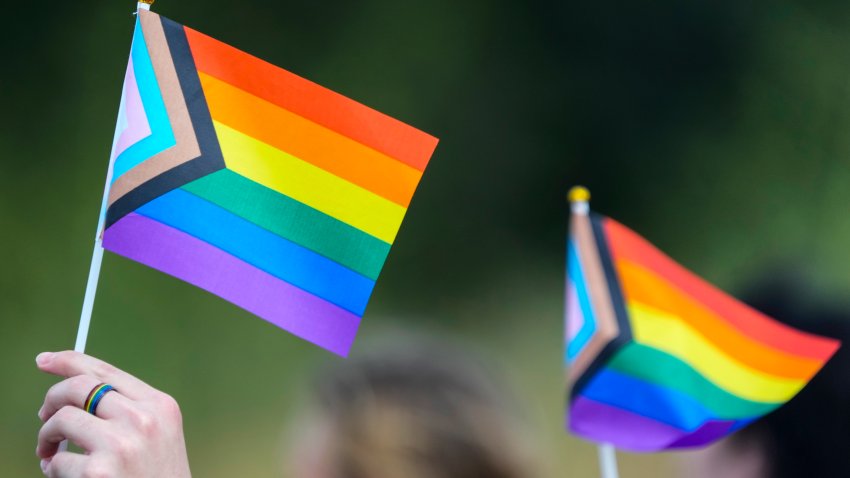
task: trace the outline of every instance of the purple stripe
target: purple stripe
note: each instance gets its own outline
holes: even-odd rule
[[[579,396],[573,400],[570,410],[570,429],[575,434],[596,442],[605,443],[610,443],[620,449],[642,452],[663,450],[671,443],[681,438],[686,433],[678,429],[627,411]]]
[[[734,421],[710,421],[691,433],[628,411],[580,396],[573,400],[570,409],[569,428],[575,434],[597,443],[609,443],[620,449],[637,452],[652,452],[675,448],[685,448],[706,445],[729,433]]]
[[[738,423],[735,421],[709,421],[697,430],[677,441],[671,444],[668,448],[690,448],[702,446],[713,442],[733,432],[733,424]]]
[[[187,234],[141,215],[131,213],[107,229],[104,235],[104,248],[183,280],[221,297],[298,336],[342,356],[347,356],[356,334],[360,317],[289,284]]]

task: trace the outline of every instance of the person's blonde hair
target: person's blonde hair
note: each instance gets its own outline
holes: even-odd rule
[[[318,387],[319,406],[329,419],[331,428],[331,467],[335,478],[524,478],[530,476],[529,461],[517,425],[517,420],[507,404],[503,392],[465,358],[444,348],[420,344],[374,354],[360,359],[351,359],[322,379]]]

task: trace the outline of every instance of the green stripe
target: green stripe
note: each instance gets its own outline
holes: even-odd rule
[[[673,356],[647,346],[635,343],[630,343],[615,354],[612,360],[607,364],[608,368],[662,387],[672,389],[688,395],[716,414],[719,419],[730,420],[760,416],[777,408],[782,403],[766,403],[750,401],[734,395],[712,383],[685,363]]]
[[[225,168],[185,185],[183,189],[269,231],[326,257],[371,279],[376,280],[390,249],[390,245],[323,213],[246,178]]]

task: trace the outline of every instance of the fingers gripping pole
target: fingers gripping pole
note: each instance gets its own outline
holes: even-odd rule
[[[96,292],[103,258],[102,235],[105,223],[108,195],[112,177],[113,167],[111,160],[107,170],[107,173],[99,218],[96,233],[94,247],[84,299],[74,350],[83,354],[85,350],[91,319]],[[65,440],[59,444],[59,452],[66,451],[69,443]]]
[[[601,473],[602,478],[619,478],[619,477],[616,459],[616,450],[611,444],[602,444],[598,446],[598,450]]]
[[[81,353],[85,351],[86,342],[90,325],[94,301],[96,291],[101,267],[103,254],[102,239],[102,231],[105,220],[105,210],[107,197],[112,174],[112,165],[110,164],[107,174],[107,179],[103,198],[101,211],[88,279],[84,298],[83,307],[79,324],[74,350]],[[68,441],[64,440],[59,445],[59,452],[67,451],[68,446]]]

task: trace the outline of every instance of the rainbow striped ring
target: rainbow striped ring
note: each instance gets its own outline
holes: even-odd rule
[[[103,397],[105,395],[109,392],[115,390],[115,388],[105,383],[101,383],[93,388],[88,395],[88,396],[84,403],[84,410],[94,416],[99,403]]]

